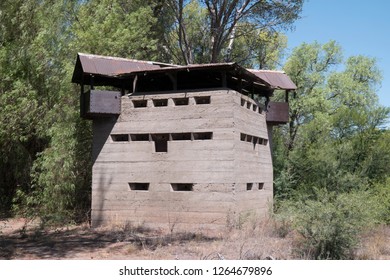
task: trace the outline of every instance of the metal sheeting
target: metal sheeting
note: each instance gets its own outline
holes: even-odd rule
[[[224,63],[202,64],[193,64],[181,66],[182,65],[170,65],[170,67],[161,67],[154,69],[150,69],[137,71],[133,71],[127,74],[130,74],[135,73],[135,74],[148,72],[147,73],[169,72],[180,71],[202,70],[206,71],[211,70],[227,69],[229,68],[240,67],[235,63],[231,62],[233,63]],[[125,77],[127,75],[125,74],[124,74]]]
[[[151,62],[131,60],[127,59],[108,57],[104,57],[92,55],[80,55],[79,56],[82,68],[84,73],[96,74],[103,75],[112,76],[125,73],[136,71],[150,70],[155,69],[159,69],[160,66],[152,64]]]
[[[261,70],[256,70],[250,69],[249,71],[268,83],[273,87],[279,89],[290,90],[294,90],[297,88],[296,86],[289,77],[288,75],[281,71]]]
[[[91,74],[103,77],[116,78],[130,76],[136,73],[149,73],[170,72],[192,70],[203,71],[219,70],[232,71],[250,81],[264,84],[268,87],[275,89],[293,90],[297,87],[284,72],[263,70],[248,70],[234,63],[197,64],[193,65],[180,66],[171,64],[167,64],[156,62],[135,60],[122,58],[96,55],[79,53],[72,79],[73,83],[88,83]]]
[[[78,53],[77,60],[75,68],[72,79],[72,82],[77,83],[81,83],[84,75],[90,75],[88,74],[103,76],[113,77],[121,74],[130,73],[136,71],[144,71],[158,69],[162,66],[166,66],[168,64],[159,63],[157,62],[143,61],[128,59],[115,57],[103,56],[88,54]]]

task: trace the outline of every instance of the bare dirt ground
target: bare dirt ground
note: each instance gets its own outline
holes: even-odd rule
[[[133,259],[150,260],[169,259],[189,260],[224,259],[294,259],[293,245],[296,236],[292,233],[280,238],[272,221],[266,221],[260,224],[253,224],[241,229],[226,229],[226,231],[217,233],[175,232],[152,231],[142,227],[134,227],[126,225],[109,228],[102,228],[92,229],[87,224],[60,228],[40,228],[38,223],[28,222],[23,219],[0,220],[0,259],[103,259],[112,260]],[[390,227],[384,227],[371,232],[365,236],[363,245],[357,250],[357,259],[390,259]]]

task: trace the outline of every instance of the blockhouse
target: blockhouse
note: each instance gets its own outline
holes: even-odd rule
[[[72,81],[81,85],[80,106],[81,117],[93,120],[92,210],[91,214],[92,226],[129,223],[142,224],[156,228],[208,229],[223,228],[251,215],[266,216],[273,198],[273,174],[271,152],[271,129],[273,125],[282,124],[288,122],[288,103],[269,101],[276,89],[288,91],[296,88],[286,74],[276,71],[248,70],[234,63],[226,63],[182,66],[152,62],[83,54],[78,54]]]

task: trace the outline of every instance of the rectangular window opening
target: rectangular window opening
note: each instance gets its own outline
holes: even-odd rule
[[[251,135],[247,135],[246,140],[246,141],[251,143],[253,138]]]
[[[147,100],[132,100],[134,107],[135,108],[147,107]]]
[[[130,137],[131,137],[131,141],[149,141],[149,134],[131,134]]]
[[[247,102],[247,109],[250,109],[251,107],[251,103],[249,102]]]
[[[258,183],[258,190],[262,190],[264,187],[264,183]]]
[[[240,138],[241,141],[246,141],[246,137],[247,135],[243,133],[241,133]]]
[[[149,183],[128,183],[131,191],[148,191],[149,189]]]
[[[241,99],[241,106],[245,106],[246,101],[243,99]]]
[[[172,140],[176,141],[181,140],[191,140],[191,133],[173,133],[171,134]]]
[[[256,112],[258,107],[256,107],[258,106],[254,104],[253,107],[253,111]]]
[[[263,145],[267,145],[268,141],[268,140],[263,138],[259,138],[258,143],[258,144]]]
[[[153,140],[155,145],[155,152],[164,152],[164,153],[168,152],[168,146],[169,134],[153,134],[152,137]]]
[[[253,137],[253,142],[252,140],[253,145],[253,149],[257,148],[256,147],[257,142],[258,144],[258,137]]]
[[[154,99],[153,102],[154,106],[157,107],[161,107],[168,106],[168,99]]]
[[[193,184],[191,183],[172,183],[171,186],[173,191],[193,191]]]
[[[246,186],[246,190],[248,191],[252,190],[253,184],[254,183],[247,183]]]
[[[210,104],[210,100],[211,100],[210,96],[197,96],[199,97],[194,97],[196,105],[197,104]]]
[[[173,98],[173,99],[175,106],[181,106],[188,105],[189,103],[189,98]]]
[[[113,142],[128,142],[129,140],[129,135],[127,134],[115,134],[111,135],[111,138]]]
[[[193,133],[193,139],[196,140],[211,140],[213,135],[213,133],[211,132],[203,132],[199,133]]]

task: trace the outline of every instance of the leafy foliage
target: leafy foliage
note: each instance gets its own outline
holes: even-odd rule
[[[79,52],[83,52],[110,56],[129,57],[134,59],[155,60],[157,57],[157,19],[154,15],[153,7],[156,5],[151,1],[127,1],[95,0],[91,0],[80,6],[74,23],[71,30],[75,37],[73,48]]]
[[[358,244],[360,234],[365,230],[370,228],[379,220],[380,206],[369,192],[361,191],[339,194],[333,192],[317,191],[317,199],[300,200],[285,202],[279,210],[278,217],[291,217],[290,220],[294,229],[299,233],[300,237],[297,241],[295,247],[297,255],[301,258],[318,259],[352,259],[354,256],[354,250]]]
[[[0,160],[0,180],[1,212],[8,216],[12,210],[17,213],[29,216],[40,216],[44,222],[69,222],[87,218],[90,206],[91,150],[91,123],[79,119],[79,89],[70,83],[76,55],[79,51],[110,55],[127,56],[140,59],[154,59],[158,57],[157,45],[159,26],[158,17],[161,7],[159,1],[107,1],[103,0],[77,1],[43,0],[13,1],[5,0],[0,3],[0,149],[2,156]]]
[[[259,1],[245,0],[206,0],[202,1],[170,0],[166,2],[168,9],[162,14],[173,20],[168,33],[170,35],[164,38],[164,45],[170,50],[180,50],[173,53],[177,63],[191,64],[195,63],[231,61],[235,58],[244,42],[249,43],[244,46],[246,52],[250,54],[249,60],[255,55],[259,55],[257,47],[264,42],[260,34],[272,34],[278,30],[290,28],[295,20],[299,18],[303,2],[302,0],[284,1],[263,0]],[[237,40],[242,41],[237,43],[240,46],[235,46]]]
[[[275,130],[275,139],[276,195],[280,198],[285,198],[293,196],[295,192],[315,196],[312,190],[316,188],[322,188],[339,193],[368,188],[375,181],[384,181],[389,174],[387,168],[390,164],[389,157],[390,150],[383,145],[383,141],[387,138],[388,131],[382,127],[388,118],[389,108],[379,106],[375,91],[381,81],[381,76],[374,59],[361,56],[348,58],[343,65],[341,47],[332,41],[323,45],[317,43],[309,44],[303,44],[293,51],[285,66],[285,70],[297,85],[298,89],[290,95],[290,122],[287,126]],[[377,149],[381,149],[382,155],[377,155]]]
[[[381,80],[381,76],[374,59],[362,56],[350,57],[343,61],[341,47],[332,41],[323,45],[317,43],[303,44],[295,49],[285,65],[286,71],[299,88],[290,95],[290,121],[288,126],[275,129],[274,152],[276,177],[275,184],[276,206],[278,213],[276,217],[286,234],[290,225],[301,235],[296,245],[298,257],[317,259],[349,259],[354,257],[354,250],[358,244],[360,235],[367,229],[376,223],[389,223],[389,179],[390,151],[388,143],[389,131],[384,126],[388,118],[390,110],[378,104],[376,92]]]
[[[389,226],[390,222],[390,177],[387,177],[383,182],[375,183],[372,189],[371,194],[380,206],[379,216],[381,221]]]

